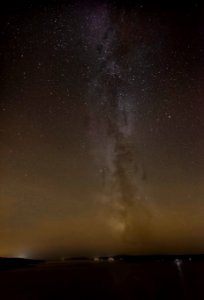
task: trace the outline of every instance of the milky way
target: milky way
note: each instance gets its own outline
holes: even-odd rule
[[[143,204],[138,193],[139,180],[141,176],[146,179],[140,162],[137,156],[135,144],[132,140],[134,134],[137,130],[135,120],[137,117],[137,88],[135,92],[133,83],[136,77],[134,74],[138,67],[135,55],[135,50],[141,47],[140,43],[132,49],[127,43],[127,34],[132,35],[134,31],[133,19],[128,33],[121,35],[129,25],[126,22],[123,12],[121,13],[118,24],[114,22],[114,15],[111,14],[111,8],[106,5],[99,5],[94,11],[90,11],[87,32],[88,41],[96,52],[96,59],[98,62],[98,68],[95,72],[93,81],[90,81],[90,86],[88,95],[90,111],[90,131],[91,145],[95,151],[96,161],[100,166],[101,174],[104,186],[104,192],[101,196],[101,202],[104,203],[109,211],[110,223],[114,229],[124,236],[127,236],[128,227],[131,226],[131,211],[133,207],[139,204],[140,209]],[[129,64],[128,70],[125,70],[125,64],[128,56]],[[122,48],[124,49],[124,57],[117,54]],[[133,85],[132,92],[129,85]],[[140,17],[135,14],[135,18]]]

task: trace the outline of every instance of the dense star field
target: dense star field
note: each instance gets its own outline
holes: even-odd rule
[[[1,67],[0,90],[0,256],[47,257],[57,257],[69,254],[110,255],[120,253],[146,254],[153,253],[200,253],[204,251],[203,235],[204,229],[204,120],[203,116],[204,110],[204,19],[203,6],[195,1],[190,4],[151,4],[143,0],[134,4],[111,1],[42,1],[37,3],[33,1],[21,2],[2,7],[0,14],[0,63]]]

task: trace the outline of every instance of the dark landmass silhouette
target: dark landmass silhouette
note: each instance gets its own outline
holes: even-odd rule
[[[189,261],[204,261],[204,254],[184,254],[186,255],[181,254],[175,255],[177,254],[171,255],[166,254],[164,255],[117,255],[112,257],[117,261],[137,262],[173,262],[177,259],[184,261],[182,262]]]
[[[50,299],[54,300],[65,299],[93,299],[102,300],[106,299],[111,300],[131,300],[135,299],[140,300],[173,300],[185,300],[204,299],[204,290],[203,286],[204,270],[204,255],[200,254],[184,255],[128,255],[123,254],[119,255],[91,257],[82,256],[64,257],[63,260],[39,260],[16,258],[0,258],[1,299],[41,300]]]
[[[45,262],[44,260],[25,259],[23,258],[10,258],[0,257],[0,270],[6,270],[20,268],[31,267],[36,265],[37,264]]]
[[[75,256],[77,257],[69,257],[64,259],[64,261],[87,261],[92,260],[92,258],[83,256],[78,256],[80,257]]]
[[[115,261],[122,261],[134,263],[151,262],[173,262],[176,260],[182,260],[183,262],[192,261],[204,261],[204,254],[177,254],[179,255],[173,254],[152,255],[136,255],[118,254],[120,255],[106,256],[96,256],[95,258],[96,258],[100,261],[110,261],[110,259],[114,260]],[[66,257],[65,256],[64,261],[90,261],[94,260],[94,258],[95,257],[78,256],[77,256],[75,257]]]

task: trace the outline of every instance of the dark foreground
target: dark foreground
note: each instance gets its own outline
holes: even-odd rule
[[[180,271],[174,262],[126,262],[122,261],[116,262],[75,262],[50,263],[44,263],[33,266],[11,270],[4,270],[0,271],[0,299],[5,300],[13,299],[17,300],[32,299],[36,300],[41,299],[57,300],[64,299],[118,299],[138,299],[160,299],[164,300],[185,299],[204,299],[204,262],[183,262]]]

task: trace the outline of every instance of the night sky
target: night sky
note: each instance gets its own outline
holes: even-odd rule
[[[160,253],[200,253],[204,251],[204,34],[204,8],[196,1],[186,5],[150,3],[139,1],[135,4],[104,1],[79,1],[69,2],[43,0],[39,3],[21,1],[1,7],[0,20],[0,211],[0,256],[47,257],[57,257],[69,255],[95,255],[129,253],[139,254]]]

